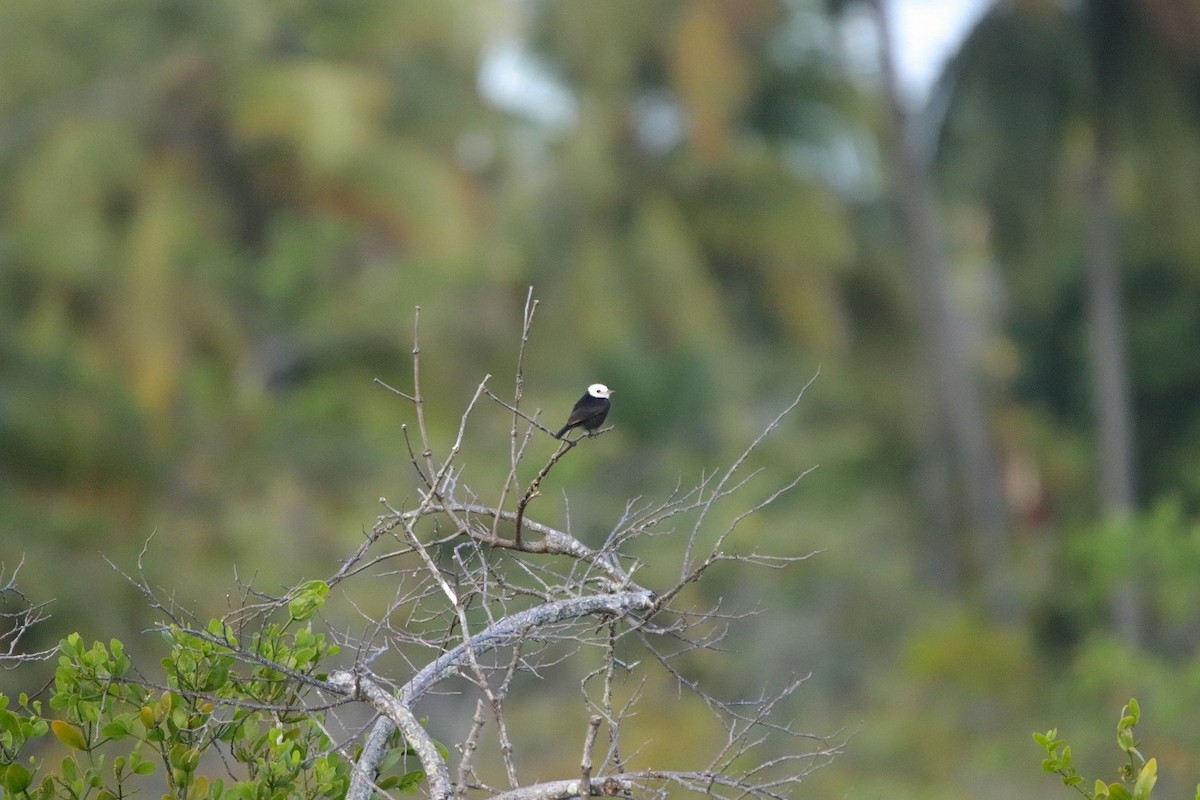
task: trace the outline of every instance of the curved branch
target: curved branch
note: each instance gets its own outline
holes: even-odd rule
[[[429,785],[430,797],[436,800],[448,800],[453,796],[447,763],[440,754],[434,741],[405,703],[393,696],[369,678],[346,671],[338,671],[329,676],[329,682],[356,699],[366,700],[396,728],[400,730],[406,742],[416,753],[426,774]]]
[[[619,616],[653,608],[654,594],[647,589],[569,599],[544,604],[509,616],[446,652],[423,668],[401,688],[394,702],[408,708],[441,681],[457,673],[466,665],[471,654],[478,655],[515,642],[530,631],[565,621],[594,615]],[[379,763],[387,751],[387,739],[397,727],[397,721],[386,714],[375,723],[353,772],[346,800],[366,800],[370,798]],[[340,690],[344,693],[361,686],[362,680],[356,683],[352,674],[342,672],[338,674]],[[347,687],[345,683],[347,675],[351,681]]]
[[[456,673],[468,661],[468,652],[484,653],[514,642],[530,631],[568,620],[595,615],[620,616],[653,608],[655,595],[647,589],[617,593],[596,595],[551,602],[522,611],[505,618],[440,656],[417,673],[400,691],[407,703],[413,703],[439,682]]]
[[[586,562],[604,572],[615,581],[623,585],[632,586],[629,576],[614,559],[603,557],[601,553],[585,545],[572,535],[530,519],[523,519],[522,527],[541,534],[542,538],[535,542],[518,542],[474,529],[466,529],[466,533],[481,544],[533,554],[564,555]],[[501,511],[481,504],[428,502],[418,509],[401,513],[404,520],[414,520],[420,517],[439,513],[472,514],[517,522],[517,513],[509,511]]]

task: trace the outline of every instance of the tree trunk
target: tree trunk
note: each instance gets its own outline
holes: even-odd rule
[[[952,305],[947,289],[948,264],[940,237],[938,221],[927,171],[912,142],[909,123],[900,98],[886,0],[870,0],[878,22],[881,70],[890,113],[891,132],[885,143],[897,209],[920,318],[922,339],[938,405],[935,424],[944,426],[946,434],[937,438],[948,441],[952,450],[951,461],[959,473],[974,558],[981,571],[986,608],[996,619],[1011,620],[1019,613],[1019,599],[1012,580],[1008,517],[998,460],[990,436],[977,379],[972,366],[963,325]]]
[[[1099,506],[1106,521],[1119,521],[1131,515],[1136,505],[1136,485],[1131,394],[1118,258],[1117,215],[1111,185],[1113,154],[1112,142],[1104,120],[1098,120],[1093,154],[1086,187],[1088,212],[1086,252],[1087,306],[1089,330],[1089,351],[1093,406],[1096,417],[1096,453],[1099,470],[1098,480]],[[1128,580],[1117,586],[1112,597],[1114,629],[1127,643],[1136,644],[1140,639],[1143,626],[1143,603],[1136,584]]]

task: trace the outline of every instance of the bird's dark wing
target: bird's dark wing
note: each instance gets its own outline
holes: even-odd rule
[[[556,436],[560,438],[570,429],[587,423],[598,417],[603,418],[607,411],[607,404],[589,395],[585,394],[574,406],[566,423]]]

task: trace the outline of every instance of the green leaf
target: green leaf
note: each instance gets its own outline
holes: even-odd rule
[[[81,636],[76,632],[68,635],[66,639],[60,641],[60,650],[68,657],[73,660],[78,658],[80,647],[82,643]]]
[[[64,783],[71,784],[77,780],[78,769],[73,757],[69,756],[63,759],[60,765],[61,776]]]
[[[329,593],[330,587],[323,581],[316,580],[307,582],[300,587],[297,593],[289,603],[289,614],[293,620],[302,621],[309,619],[322,608]]]
[[[76,750],[87,750],[88,747],[86,739],[81,729],[74,725],[62,720],[53,720],[51,723],[51,728],[55,736],[64,744]]]
[[[423,770],[413,770],[401,776],[396,788],[400,791],[405,792],[414,792],[424,780],[426,775]]]
[[[7,793],[11,795],[15,795],[25,791],[32,781],[32,772],[20,763],[13,763],[8,766],[4,776],[4,783]]]
[[[124,738],[130,735],[132,731],[133,714],[123,714],[115,717],[108,723],[102,727],[101,732],[102,736],[116,740]]]
[[[154,772],[156,768],[156,764],[154,761],[146,759],[141,761],[131,768],[135,774],[142,776],[148,775]]]
[[[1126,787],[1119,783],[1113,783],[1108,786],[1108,797],[1112,800],[1132,800],[1132,796]]]
[[[189,748],[182,744],[177,744],[169,751],[169,764],[174,770],[185,773],[190,773],[194,771],[198,765],[199,757],[199,751],[194,748]]]
[[[224,687],[228,681],[229,675],[229,668],[224,664],[219,663],[212,666],[206,678],[202,687],[204,691],[212,692]]]
[[[20,718],[12,712],[0,710],[0,733],[6,733],[15,738],[20,735]]]

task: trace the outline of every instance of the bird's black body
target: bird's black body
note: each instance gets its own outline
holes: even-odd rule
[[[574,406],[565,425],[555,436],[560,439],[570,430],[577,427],[581,428],[590,434],[602,425],[606,418],[611,406],[610,396],[612,391],[602,384],[593,384]]]

